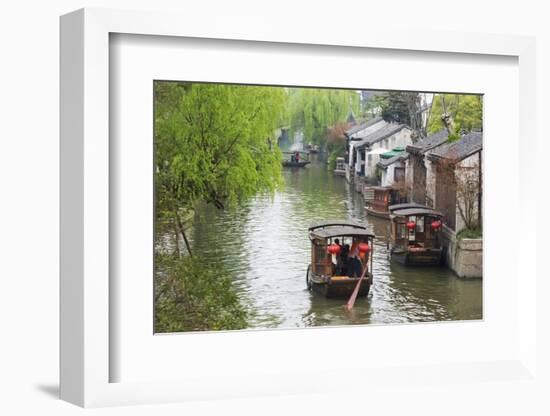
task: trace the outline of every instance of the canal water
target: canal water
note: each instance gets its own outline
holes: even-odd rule
[[[305,168],[283,169],[285,187],[274,195],[258,196],[236,210],[220,211],[212,206],[205,206],[197,209],[190,234],[194,251],[211,256],[219,257],[233,278],[238,291],[244,302],[255,311],[250,327],[255,328],[280,328],[357,324],[379,324],[452,320],[482,319],[482,280],[465,280],[458,278],[446,267],[410,268],[389,262],[387,246],[388,221],[365,216],[363,199],[347,182],[344,177],[335,176],[327,170],[325,163],[313,156],[312,163]],[[343,309],[344,299],[327,299],[306,289],[306,272],[310,259],[310,241],[306,230],[312,221],[324,219],[342,219],[358,221],[365,224],[376,237],[374,250],[373,285],[367,297],[358,299],[351,315]]]

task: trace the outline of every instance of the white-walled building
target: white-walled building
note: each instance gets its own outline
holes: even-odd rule
[[[377,165],[378,168],[381,174],[380,179],[380,185],[383,187],[389,187],[399,185],[404,185],[406,172],[406,162],[408,158],[408,153],[400,149],[404,148],[396,148],[391,151],[384,154],[380,155],[380,160]]]
[[[347,137],[348,141],[348,168],[353,174],[356,170],[357,158],[357,153],[355,149],[356,144],[365,136],[377,130],[382,128],[388,123],[384,121],[382,117],[376,117],[366,122],[364,122],[354,126],[345,132],[345,136]]]
[[[412,143],[410,128],[404,124],[396,123],[387,123],[380,128],[369,133],[357,135],[359,140],[354,144],[355,156],[355,175],[373,178],[376,173],[376,167],[380,159],[380,155],[389,151],[397,147],[404,147]]]

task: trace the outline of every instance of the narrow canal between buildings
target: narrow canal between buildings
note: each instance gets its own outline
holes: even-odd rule
[[[258,196],[237,210],[218,211],[214,206],[205,206],[197,210],[190,233],[193,249],[203,255],[219,257],[231,275],[244,302],[252,307],[255,313],[251,323],[252,328],[281,328],[353,324],[375,324],[478,319],[482,319],[482,280],[465,280],[458,278],[448,268],[409,268],[389,262],[387,247],[389,221],[365,216],[363,198],[341,177],[335,176],[327,170],[325,163],[313,155],[312,163],[305,168],[283,169],[285,188],[271,196]],[[328,299],[307,290],[305,277],[311,253],[307,229],[312,220],[337,219],[354,220],[364,223],[376,236],[374,252],[374,280],[369,296],[358,300],[351,315],[344,311],[345,299]]]

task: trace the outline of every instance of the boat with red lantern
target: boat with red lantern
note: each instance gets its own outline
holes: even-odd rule
[[[413,265],[437,265],[442,264],[443,258],[443,249],[441,243],[442,218],[443,214],[428,207],[419,205],[413,206],[409,204],[399,204],[402,206],[393,206],[390,210],[391,229],[390,242],[390,251],[391,259],[408,266]]]
[[[306,273],[306,281],[308,289],[322,294],[327,297],[349,297],[353,293],[355,288],[359,285],[357,296],[367,296],[373,280],[372,267],[373,243],[375,236],[367,231],[366,227],[356,222],[335,220],[313,223],[308,229],[311,246],[311,261]]]

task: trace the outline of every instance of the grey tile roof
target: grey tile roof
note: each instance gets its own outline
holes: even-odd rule
[[[446,129],[442,129],[437,132],[427,136],[427,137],[413,144],[407,146],[406,150],[411,153],[424,153],[446,142],[448,137],[448,132]]]
[[[357,136],[361,139],[355,146],[356,149],[371,145],[380,141],[395,134],[401,130],[407,127],[405,124],[395,123],[389,123],[381,128],[367,135],[362,137],[358,134]]]
[[[347,130],[345,133],[346,136],[350,138],[360,131],[365,129],[383,120],[383,118],[381,117],[376,117],[368,121],[360,123]]]
[[[462,136],[460,140],[444,144],[438,147],[429,153],[428,157],[432,160],[443,159],[448,159],[456,161],[460,161],[482,150],[482,144],[483,136],[482,132],[471,132]]]
[[[378,166],[382,168],[386,168],[391,165],[397,162],[399,162],[407,159],[409,155],[408,154],[408,153],[404,151],[390,158],[386,159],[380,159],[380,160],[377,164]]]

